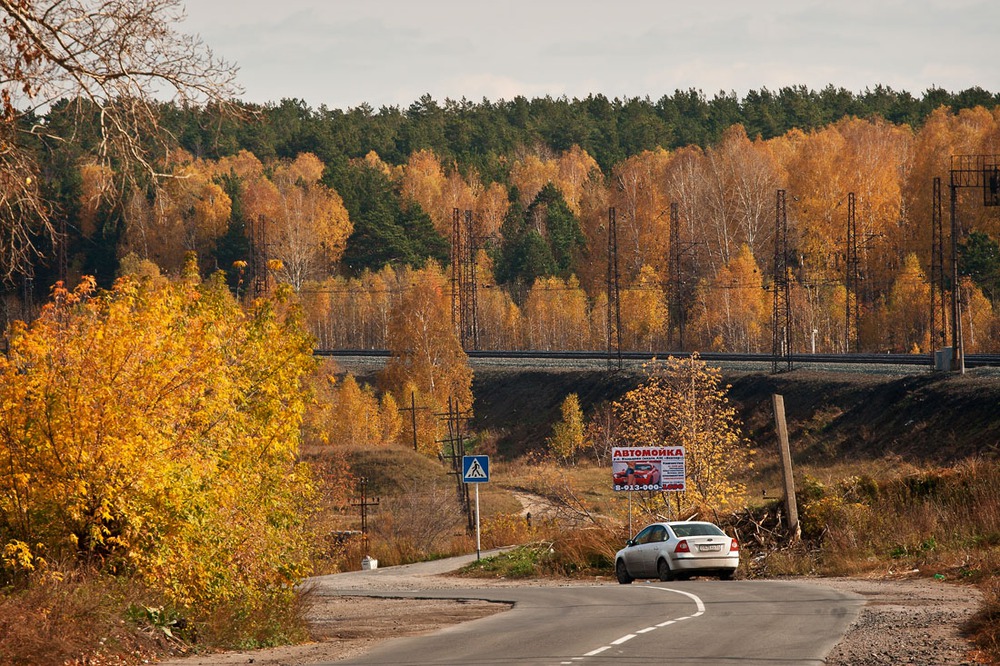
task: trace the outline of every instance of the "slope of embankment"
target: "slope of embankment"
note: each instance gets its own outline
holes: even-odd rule
[[[914,463],[947,463],[973,456],[994,457],[1000,444],[1000,374],[993,370],[973,370],[964,375],[900,369],[890,374],[871,374],[840,369],[820,370],[801,368],[776,374],[723,369],[724,381],[730,385],[729,398],[738,410],[747,436],[759,447],[774,442],[772,394],[783,394],[793,448],[799,461],[821,464],[845,458],[860,459],[896,456]],[[474,430],[493,433],[498,455],[511,457],[543,447],[553,423],[560,418],[559,406],[568,394],[576,393],[586,416],[603,403],[610,403],[643,381],[641,368],[614,372],[598,369],[522,369],[490,367],[476,369],[474,384],[475,406]]]

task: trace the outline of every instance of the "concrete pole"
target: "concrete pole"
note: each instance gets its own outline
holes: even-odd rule
[[[778,394],[772,394],[776,423],[776,427],[781,455],[786,509],[788,517],[789,531],[791,538],[798,539],[801,534],[798,518],[796,497],[789,441],[784,407],[783,396]]]

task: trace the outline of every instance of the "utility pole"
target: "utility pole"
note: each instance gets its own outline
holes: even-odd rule
[[[465,237],[461,254],[460,290],[461,310],[461,342],[464,349],[478,350],[479,346],[478,315],[478,286],[477,277],[478,245],[473,222],[473,211],[468,209],[464,211]]]
[[[951,155],[950,182],[951,277],[952,283],[951,315],[952,337],[952,370],[965,374],[965,358],[961,314],[960,278],[958,248],[960,238],[963,234],[957,217],[958,195],[958,188],[972,188],[982,190],[984,207],[1000,207],[1000,155]]]
[[[411,403],[410,407],[406,407],[400,408],[400,411],[409,411],[411,415],[412,441],[413,445],[413,449],[416,453],[418,449],[417,428],[416,413],[418,409],[423,410],[429,408],[425,406],[419,407],[415,406],[415,391],[411,391]]]
[[[932,187],[932,238],[930,283],[931,281],[930,325],[931,341],[932,347],[938,348],[946,346],[948,328],[944,271],[944,249],[942,189],[940,177],[934,177]],[[934,348],[932,351],[932,365]]]
[[[451,254],[452,322],[464,350],[479,349],[478,330],[478,302],[477,266],[478,244],[474,231],[473,210],[464,210],[464,226],[461,211],[457,208],[453,208]]]
[[[785,499],[789,525],[790,538],[798,539],[801,533],[798,518],[796,497],[789,440],[784,408],[783,395],[773,394],[772,397],[776,423],[776,428],[779,444],[781,457]]]
[[[460,340],[462,339],[462,333],[461,316],[462,312],[461,297],[461,235],[460,212],[457,207],[453,208],[451,245],[450,258],[451,270],[452,324]]]
[[[617,356],[617,369],[622,370],[621,341],[621,326],[619,280],[620,279],[618,261],[616,211],[615,207],[610,207],[608,211],[608,255],[607,278],[607,298],[608,304],[607,327],[608,360],[609,368],[613,367],[614,357]]]
[[[268,273],[268,261],[266,237],[266,221],[263,216],[259,216],[256,221],[250,218],[250,228],[251,242],[250,246],[251,256],[251,265],[253,273],[253,285],[252,292],[253,298],[261,298],[267,293]]]
[[[849,354],[852,350],[852,336],[854,351],[860,353],[860,309],[859,305],[860,299],[859,277],[860,273],[856,218],[856,198],[854,192],[849,192],[848,198],[846,276],[845,283],[846,289],[845,352]]]
[[[438,443],[447,445],[443,456],[449,459],[452,468],[449,473],[455,475],[458,498],[466,514],[469,532],[475,528],[474,519],[468,485],[463,482],[462,465],[462,458],[465,453],[465,438],[462,434],[461,421],[469,418],[468,414],[462,412],[456,400],[449,396],[448,403],[448,412],[436,415],[447,419],[448,437]]]
[[[680,222],[679,203],[671,202],[669,210],[669,263],[668,267],[669,293],[669,307],[668,342],[671,347],[679,351],[685,351],[686,307],[691,298],[690,288],[693,281],[686,278],[685,273],[690,278],[694,271],[692,265],[685,266],[685,257],[694,254],[701,241],[680,241]],[[678,344],[674,347],[674,331],[676,327],[678,337]]]
[[[367,488],[368,482],[367,478],[361,477],[358,483],[358,489],[360,496],[360,500],[352,503],[353,506],[360,507],[361,525],[362,538],[364,548],[367,555],[368,547],[368,540],[367,531],[368,527],[367,514],[368,507],[378,506],[380,501],[379,498],[369,499],[367,495]]]
[[[772,372],[777,373],[779,366],[779,358],[785,357],[788,371],[792,370],[790,291],[788,272],[786,193],[784,189],[778,189],[776,197],[775,247],[773,279],[774,296],[772,322]]]

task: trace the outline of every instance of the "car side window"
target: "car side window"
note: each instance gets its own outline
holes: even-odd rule
[[[649,526],[636,535],[633,541],[637,545],[648,543],[651,541],[651,537],[653,533],[654,526]]]

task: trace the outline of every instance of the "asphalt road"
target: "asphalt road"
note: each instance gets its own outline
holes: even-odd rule
[[[445,571],[457,565],[451,561],[315,578],[320,594],[336,594],[431,598],[470,598],[513,603],[512,610],[448,628],[430,635],[386,641],[362,657],[336,664],[479,665],[529,664],[546,665],[578,664],[761,665],[791,665],[820,664],[846,631],[864,603],[862,598],[814,584],[783,581],[731,581],[699,580],[665,583],[651,582],[550,587],[475,587],[448,589],[419,588],[420,576]]]

